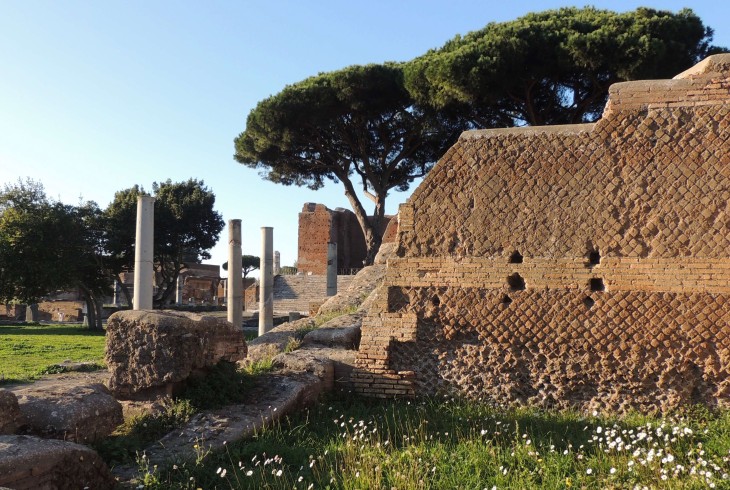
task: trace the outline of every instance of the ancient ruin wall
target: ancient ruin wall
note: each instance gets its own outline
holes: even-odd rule
[[[730,55],[717,55],[672,80],[629,82],[612,85],[604,117],[594,124],[465,132],[400,210],[398,258],[389,260],[384,292],[364,322],[355,383],[360,392],[376,396],[453,393],[511,403],[530,403],[544,406],[667,409],[689,401],[724,405],[730,398]]]
[[[327,246],[328,242],[338,243],[338,268],[339,274],[350,274],[354,270],[362,268],[367,249],[363,232],[355,215],[352,211],[341,208],[331,210],[322,204],[306,203],[299,215],[298,250],[297,270],[305,274],[326,275],[327,267]],[[386,232],[392,216],[386,216],[381,225],[381,232]]]

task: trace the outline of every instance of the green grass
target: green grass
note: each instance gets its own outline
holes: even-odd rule
[[[156,414],[142,413],[130,417],[108,437],[94,444],[94,448],[106,462],[110,466],[135,461],[142,450],[174,429],[183,426],[196,411],[187,400],[168,400],[161,412]]]
[[[102,363],[105,340],[104,332],[92,331],[85,327],[75,325],[53,324],[55,325],[0,326],[0,384],[15,382],[26,382],[34,379],[48,371],[49,366],[68,360],[77,362],[84,361]]]
[[[111,436],[95,444],[95,449],[110,466],[136,461],[145,448],[172,430],[182,427],[195,414],[204,410],[221,408],[226,405],[243,402],[251,389],[257,384],[257,376],[272,371],[272,363],[270,359],[251,364],[242,370],[237,370],[236,364],[221,361],[203,378],[190,379],[185,388],[174,400],[167,400],[162,410],[157,413],[144,413],[128,418],[123,425],[117,428]]]
[[[326,323],[336,318],[341,316],[355,313],[357,311],[357,307],[353,306],[341,310],[337,310],[328,312],[318,315],[314,319],[314,324],[313,328],[317,328]]]
[[[203,459],[156,470],[145,478],[147,488],[221,489],[238,488],[319,488],[346,489],[373,488],[424,489],[539,488],[557,489],[572,488],[676,488],[681,489],[730,488],[730,412],[711,413],[698,409],[682,416],[660,419],[635,415],[618,419],[525,409],[501,409],[482,404],[449,400],[416,402],[372,400],[349,396],[324,403],[265,430],[251,440],[228,444],[224,451],[212,453]]]

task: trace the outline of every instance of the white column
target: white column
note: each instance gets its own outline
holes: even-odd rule
[[[273,272],[274,276],[279,275],[281,272],[280,257],[280,252],[278,251],[274,251],[274,253]]]
[[[337,243],[328,242],[327,247],[327,263],[326,286],[326,296],[333,296],[337,294]]]
[[[259,313],[259,337],[273,328],[273,227],[261,227],[262,236],[261,245],[262,249],[260,261],[260,290]]]
[[[133,310],[153,309],[153,277],[154,271],[153,267],[154,225],[154,197],[143,195],[138,197],[137,208],[134,277],[134,283]]]
[[[178,276],[176,283],[176,303],[178,306],[182,305],[183,301],[183,293],[184,277],[182,273],[181,272]]]
[[[243,300],[242,295],[242,252],[241,223],[241,219],[233,219],[228,221],[229,235],[228,243],[229,247],[228,260],[227,301],[227,320],[238,327],[242,327],[242,304]]]
[[[113,283],[113,305],[118,307],[119,303],[119,299],[120,287],[117,280],[115,279]]]

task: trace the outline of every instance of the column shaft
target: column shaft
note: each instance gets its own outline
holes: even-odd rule
[[[241,219],[233,219],[228,221],[229,237],[228,271],[227,290],[227,320],[237,326],[242,328],[242,311],[243,307],[242,288],[242,252]]]
[[[329,297],[337,294],[337,243],[328,242],[327,247],[327,256],[326,295]]]
[[[262,247],[260,267],[260,290],[259,313],[259,337],[273,328],[273,231],[273,227],[261,227],[262,237],[261,245]]]
[[[137,208],[134,277],[134,283],[133,310],[153,309],[153,286],[154,270],[153,266],[154,254],[154,205],[155,197],[143,195],[138,197]]]

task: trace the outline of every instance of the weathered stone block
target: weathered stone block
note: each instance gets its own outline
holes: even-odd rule
[[[353,319],[353,324],[351,325],[332,327],[320,327],[306,334],[301,342],[305,345],[312,344],[323,345],[329,347],[338,347],[352,350],[356,350],[360,343],[361,331],[361,318]]]
[[[0,389],[0,434],[13,434],[25,423],[24,418],[20,410],[17,398],[12,392],[4,389]]]
[[[107,329],[105,359],[111,375],[108,386],[117,397],[147,397],[165,393],[170,394],[175,384],[185,381],[192,373],[210,368],[220,361],[236,362],[245,358],[247,351],[242,329],[220,318],[183,312],[165,311],[125,311],[116,313],[109,318]]]
[[[85,446],[66,441],[40,439],[36,437],[19,435],[0,436],[0,487],[7,487],[16,490],[52,490],[89,488],[94,489],[115,489],[116,482],[106,465],[95,451]]]
[[[83,443],[92,443],[107,436],[123,423],[122,405],[113,398],[105,386],[99,383],[94,384],[68,387],[62,384],[31,386],[16,391],[20,410],[27,424],[27,430],[31,433],[39,436]]]

